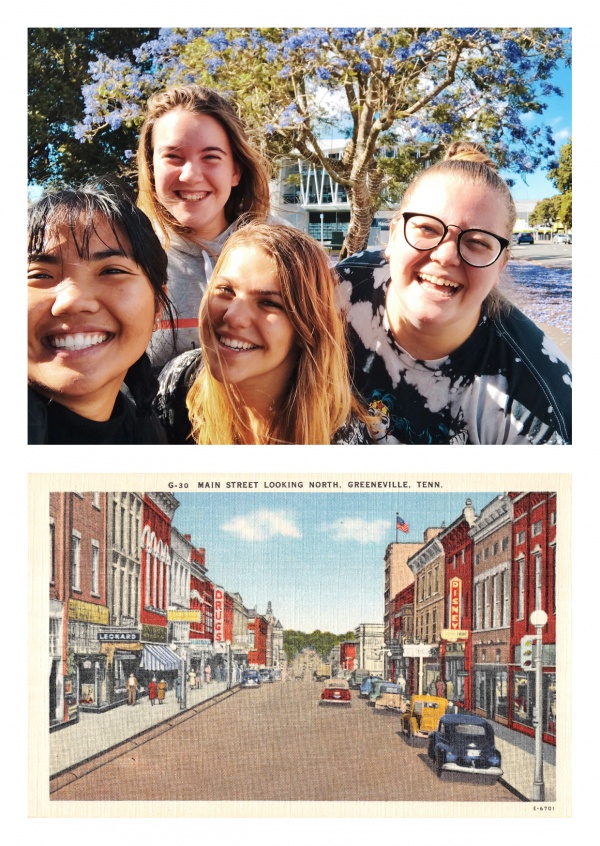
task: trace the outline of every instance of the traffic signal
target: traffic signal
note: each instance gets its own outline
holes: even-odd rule
[[[522,637],[520,644],[520,664],[523,670],[527,670],[528,671],[533,670],[534,656],[534,649],[535,635],[526,635]]]

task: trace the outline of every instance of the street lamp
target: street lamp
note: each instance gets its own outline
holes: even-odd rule
[[[542,737],[543,735],[542,712],[542,629],[547,623],[548,617],[545,611],[538,609],[531,613],[530,622],[536,631],[536,643],[534,663],[535,679],[535,702],[533,723],[535,734],[534,773],[533,790],[533,801],[543,801],[545,797],[545,789],[543,775]]]

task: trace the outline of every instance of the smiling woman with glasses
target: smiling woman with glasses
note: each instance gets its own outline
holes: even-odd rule
[[[341,292],[350,330],[355,384],[369,409],[381,395],[386,397],[388,428],[380,443],[429,444],[563,444],[571,442],[571,376],[568,363],[554,342],[499,293],[497,287],[509,257],[510,240],[517,217],[512,195],[481,145],[459,141],[449,148],[444,160],[420,172],[407,189],[392,227],[387,252],[365,251],[340,262]]]

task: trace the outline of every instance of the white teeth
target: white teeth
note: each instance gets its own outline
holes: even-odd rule
[[[108,333],[92,333],[88,334],[78,333],[73,335],[49,336],[48,341],[51,347],[58,349],[64,349],[72,351],[77,351],[91,347],[102,343],[108,339]]]
[[[230,348],[234,349],[247,350],[257,348],[257,345],[235,339],[231,339],[220,337],[220,343]]]
[[[456,289],[462,286],[458,283],[453,282],[449,280],[444,280],[434,276],[429,275],[424,273],[420,273],[419,276],[422,280],[441,287],[448,287]]]
[[[207,196],[209,192],[189,193],[179,192],[179,195],[183,200],[196,201],[203,199]]]

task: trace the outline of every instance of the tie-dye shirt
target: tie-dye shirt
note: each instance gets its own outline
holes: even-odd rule
[[[385,308],[385,297],[390,278],[389,264],[383,253],[366,251],[347,258],[336,267],[341,279],[339,294],[342,307],[347,313],[355,386],[368,407],[372,439],[379,444],[565,444],[571,442],[571,374],[568,362],[555,343],[515,307],[498,317],[483,316],[471,336],[451,354],[433,361],[415,360],[397,344],[389,328]]]

